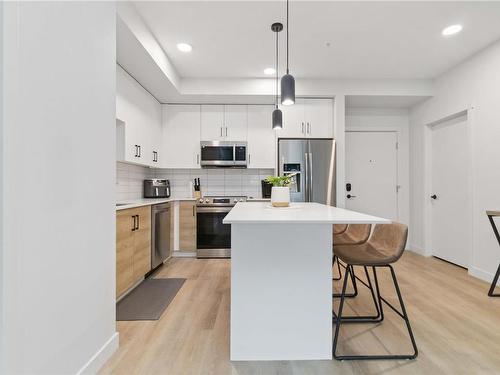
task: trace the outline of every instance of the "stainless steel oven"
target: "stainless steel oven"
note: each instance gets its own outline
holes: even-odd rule
[[[201,149],[201,166],[207,168],[225,167],[240,168],[247,168],[247,142],[210,141],[203,141],[200,143]]]
[[[246,201],[246,197],[238,196],[224,197],[215,196],[211,197],[205,197],[200,199],[197,204],[197,258],[229,258],[231,245],[231,225],[222,223],[224,218],[237,202],[241,202]]]

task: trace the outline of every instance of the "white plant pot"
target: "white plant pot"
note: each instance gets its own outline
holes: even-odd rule
[[[272,206],[277,207],[288,207],[290,202],[290,188],[288,187],[272,187],[271,196],[271,202]]]

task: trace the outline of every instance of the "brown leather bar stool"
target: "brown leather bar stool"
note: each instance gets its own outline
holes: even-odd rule
[[[334,247],[338,245],[356,245],[361,244],[367,241],[369,237],[371,230],[371,224],[350,224],[345,226],[345,228],[341,228],[342,225],[334,225],[333,232],[333,243]],[[333,267],[337,261],[337,266],[339,277],[337,278],[333,277],[333,281],[338,281],[342,279],[342,274],[339,262],[334,252],[332,264]],[[357,289],[356,280],[353,276],[352,281],[354,290],[354,294],[348,294],[347,297],[354,297],[358,294]],[[336,234],[336,228],[338,231]],[[342,232],[341,229],[345,229]]]
[[[376,316],[369,317],[351,316],[342,316],[348,277],[345,277],[341,294],[338,314],[333,313],[336,326],[333,342],[332,354],[335,359],[344,360],[393,359],[397,360],[406,359],[413,359],[417,357],[418,351],[399,287],[394,269],[391,264],[399,260],[404,251],[407,239],[408,230],[406,225],[398,223],[376,225],[370,238],[367,242],[354,246],[345,245],[334,246],[335,255],[347,265],[347,273],[353,277],[353,266],[372,267],[375,285],[376,299],[368,272],[367,271],[368,284],[371,291],[377,312]],[[341,323],[378,323],[384,319],[382,301],[394,311],[405,321],[413,349],[413,354],[397,355],[340,355],[336,353]],[[376,272],[379,267],[385,267],[390,269],[392,278],[401,309],[400,311],[381,296]]]

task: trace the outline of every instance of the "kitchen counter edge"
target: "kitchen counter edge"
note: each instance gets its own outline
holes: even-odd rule
[[[171,198],[154,198],[148,199],[148,198],[132,200],[128,201],[118,202],[116,203],[127,203],[123,205],[116,206],[116,211],[124,210],[134,208],[145,206],[152,205],[176,201],[195,201],[195,198],[178,198],[175,197]]]

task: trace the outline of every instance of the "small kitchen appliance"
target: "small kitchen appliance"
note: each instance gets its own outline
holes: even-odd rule
[[[144,182],[144,198],[169,198],[171,194],[170,191],[170,185],[169,180],[165,179],[145,179]]]

